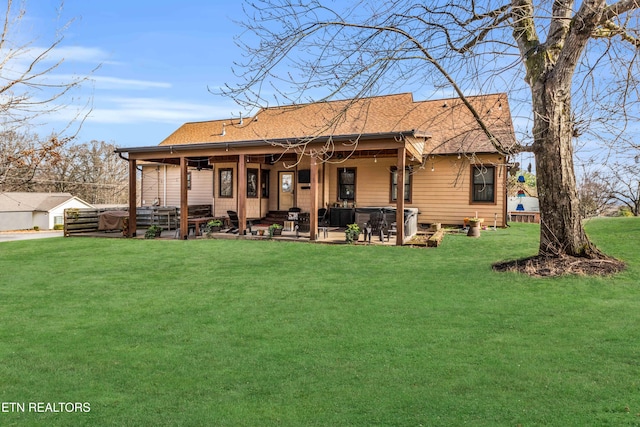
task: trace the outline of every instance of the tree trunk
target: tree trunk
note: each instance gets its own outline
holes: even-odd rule
[[[536,162],[541,224],[539,255],[550,256],[558,256],[567,255],[592,258],[600,257],[602,255],[589,240],[584,231],[576,185],[573,161],[573,124],[571,118],[571,110],[570,87],[563,87],[552,80],[542,79],[532,86],[534,121],[534,152]]]

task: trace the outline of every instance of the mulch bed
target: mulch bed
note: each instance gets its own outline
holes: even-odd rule
[[[615,274],[625,269],[625,264],[617,259],[603,257],[595,259],[567,256],[556,257],[540,256],[535,256],[523,259],[500,262],[493,265],[493,270],[502,272],[508,271],[521,273],[536,277],[553,277],[570,274],[589,276],[606,276]]]

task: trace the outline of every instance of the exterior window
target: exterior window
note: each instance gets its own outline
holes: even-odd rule
[[[246,193],[247,198],[258,198],[258,169],[247,169],[247,195]]]
[[[233,169],[229,168],[224,168],[219,170],[219,197],[224,198],[233,198]]]
[[[54,216],[54,225],[63,225],[64,223],[63,216]]]
[[[404,201],[410,202],[411,198],[412,178],[411,171],[411,167],[406,167],[405,170],[404,180],[405,178],[404,187]],[[398,185],[398,177],[397,168],[393,168],[391,171],[391,201],[397,201]]]
[[[355,200],[356,174],[356,168],[338,168],[338,198],[341,200]]]
[[[187,190],[191,190],[192,178],[192,174],[191,172],[187,172]]]
[[[495,167],[491,166],[475,165],[472,168],[472,202],[483,203],[495,203]]]
[[[261,193],[263,198],[268,198],[269,196],[269,172],[271,172],[267,169],[263,169],[261,172]]]

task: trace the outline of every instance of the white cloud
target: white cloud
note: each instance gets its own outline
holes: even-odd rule
[[[155,98],[129,98],[121,97],[103,101],[103,105],[108,104],[108,106],[103,106],[93,109],[86,122],[119,124],[132,123],[171,123],[180,124],[190,121],[209,120],[229,117],[230,107],[217,104],[213,106],[213,99],[211,104],[195,103]]]
[[[91,75],[87,77],[90,84],[93,83],[93,87],[97,90],[115,90],[119,89],[128,90],[165,89],[170,89],[173,85],[168,82],[151,81],[147,80],[129,79],[114,77]],[[64,74],[56,74],[51,76],[51,78],[62,82],[71,81],[80,77],[76,75]]]
[[[57,62],[61,61],[68,62],[79,62],[96,64],[116,64],[116,62],[108,60],[111,55],[102,49],[93,47],[73,46],[62,46],[52,49],[46,56],[46,61],[51,62]],[[45,51],[45,47],[34,46],[29,48],[30,55],[37,55]]]
[[[165,82],[157,82],[144,80],[128,79],[113,77],[92,76],[91,78],[96,84],[96,89],[144,89],[165,88],[167,89],[172,87],[171,83]]]

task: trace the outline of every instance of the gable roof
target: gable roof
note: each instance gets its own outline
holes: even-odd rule
[[[427,142],[424,147],[424,154],[436,154],[466,152],[497,152],[472,115],[459,98],[419,101],[414,101],[411,93],[404,93],[353,100],[331,101],[290,106],[262,108],[255,116],[242,119],[228,119],[186,123],[159,144],[163,146],[214,143],[225,143],[246,141],[295,140],[310,138],[351,135],[385,135],[411,132],[416,137],[427,137]],[[506,93],[472,96],[467,98],[496,137],[506,146],[515,145],[515,137]]]
[[[68,193],[46,193],[24,192],[6,192],[0,194],[0,212],[15,212],[36,211],[47,212],[55,208],[65,202],[76,197]]]

